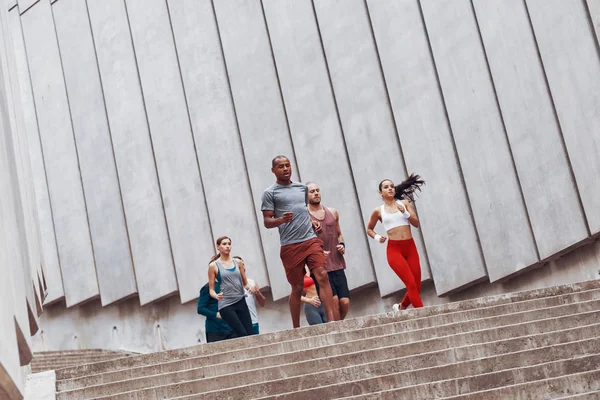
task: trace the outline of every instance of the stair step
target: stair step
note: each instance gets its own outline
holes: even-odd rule
[[[443,363],[447,360],[435,358],[437,362],[431,367],[420,361],[419,357],[429,357],[434,353],[413,356],[402,362],[396,362],[397,369],[390,369],[391,373],[364,379],[360,379],[344,382],[336,382],[327,386],[311,388],[311,389],[264,397],[262,399],[281,400],[288,400],[298,398],[301,393],[309,398],[330,399],[356,396],[363,392],[366,399],[373,393],[381,393],[382,398],[424,398],[439,397],[431,395],[413,397],[415,391],[425,392],[427,388],[420,388],[420,386],[439,381],[454,381],[471,376],[493,373],[503,370],[518,369],[575,357],[581,357],[593,354],[598,355],[597,347],[600,343],[600,338],[596,337],[591,339],[556,344],[548,346],[502,354],[490,354],[485,357],[468,360],[457,359],[454,363]],[[455,383],[454,388],[461,386]],[[386,397],[388,391],[391,395]]]
[[[421,341],[438,337],[450,337],[454,334],[465,336],[469,332],[478,331],[482,334],[495,335],[500,326],[510,326],[524,332],[533,333],[545,330],[560,330],[564,326],[588,325],[598,320],[595,311],[600,305],[600,300],[558,306],[544,309],[525,311],[510,315],[492,317],[411,331],[403,331],[401,323],[391,324],[397,326],[390,335],[385,332],[371,332],[367,338],[309,348],[310,343],[300,348],[292,346],[282,349],[272,346],[228,352],[217,355],[200,357],[193,359],[122,371],[112,373],[58,381],[58,390],[62,391],[136,379],[144,377],[169,374],[177,379],[193,378],[195,373],[205,377],[209,377],[287,363],[291,360],[298,362],[306,360],[307,353],[318,359],[325,356],[339,356],[348,353],[354,353],[361,349],[367,350],[367,356],[372,357],[372,351],[377,348]],[[243,362],[243,355],[249,362]],[[377,336],[378,333],[385,333],[381,336]],[[384,353],[388,358],[391,354]]]
[[[253,371],[260,377],[257,382],[251,383],[241,379],[250,374],[233,374],[227,377],[202,379],[149,388],[144,390],[135,391],[138,398],[156,399],[169,398],[197,393],[205,393],[199,397],[210,399],[224,397],[233,399],[248,396],[259,397],[314,388],[349,379],[353,380],[360,379],[361,374],[388,374],[389,365],[401,365],[406,368],[432,367],[440,363],[454,363],[478,358],[496,356],[507,353],[600,337],[600,323],[566,330],[557,330],[536,334],[521,332],[522,336],[515,332],[519,326],[470,333],[392,346],[375,350],[367,350],[357,355],[349,355],[347,364],[329,371],[311,371],[303,375],[292,372],[283,378],[269,379],[268,374],[272,369],[263,378],[261,369]],[[292,359],[286,368],[281,367],[285,375],[300,360]],[[109,398],[116,399],[131,398],[132,391],[121,395],[111,394]],[[95,393],[87,393],[83,396],[77,397],[64,397],[59,393],[58,399],[97,397]],[[314,358],[307,353],[303,359],[305,363]],[[244,382],[244,386],[240,388],[240,382]],[[598,315],[593,315],[596,321]],[[322,359],[326,364],[328,359]]]
[[[377,336],[393,333],[415,331],[421,329],[429,328],[429,335],[433,334],[438,335],[461,331],[460,323],[474,322],[461,330],[483,329],[488,319],[497,316],[498,320],[491,322],[495,325],[522,322],[549,317],[573,314],[583,311],[582,307],[588,307],[588,311],[599,305],[588,301],[597,302],[600,297],[600,289],[587,291],[541,299],[536,299],[520,302],[426,317],[410,320],[393,321],[384,325],[359,329],[352,331],[334,332],[327,334],[259,345],[255,347],[240,347],[246,338],[205,345],[207,354],[194,357],[141,366],[127,366],[135,357],[114,361],[119,368],[115,371],[84,374],[80,372],[76,376],[69,379],[71,369],[58,370],[59,390],[63,390],[169,372],[176,372],[211,365],[251,358],[305,350],[309,348],[333,345],[364,339],[370,339]],[[97,364],[77,367],[91,373]],[[435,328],[439,326],[445,326],[444,331]],[[539,308],[549,304],[553,307]]]
[[[57,371],[57,379],[67,379],[142,366],[153,365],[176,360],[184,360],[202,355],[217,354],[227,350],[247,348],[308,337],[327,336],[328,333],[351,331],[394,322],[409,320],[416,318],[421,319],[431,316],[469,310],[475,310],[482,307],[491,307],[497,305],[523,302],[529,300],[553,297],[577,293],[600,288],[600,281],[591,281],[581,283],[500,295],[468,300],[436,306],[408,310],[401,313],[391,313],[369,316],[337,322],[298,329],[258,335],[246,338],[230,340],[225,343],[220,342],[208,345],[202,345],[156,353],[125,358],[118,361],[106,361]]]
[[[362,395],[349,397],[354,400],[366,400],[375,395],[378,399],[385,400],[404,398],[451,398],[485,391],[498,390],[504,387],[526,383],[531,383],[543,379],[556,378],[577,373],[582,373],[600,369],[600,354],[594,354],[559,360],[531,366],[523,366],[453,379],[441,380],[436,376],[429,382],[412,386]],[[425,371],[414,371],[418,373]]]
[[[600,369],[552,378],[503,387],[501,388],[472,393],[460,396],[449,397],[445,400],[455,399],[468,400],[482,399],[489,400],[501,400],[517,398],[524,398],[524,395],[532,399],[556,399],[561,397],[572,396],[582,393],[588,393],[596,391],[600,391]]]

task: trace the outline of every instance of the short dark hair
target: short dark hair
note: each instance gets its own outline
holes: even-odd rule
[[[272,159],[272,167],[275,167],[276,162],[279,160],[283,159],[287,159],[289,162],[289,158],[286,156],[282,155],[278,155]]]

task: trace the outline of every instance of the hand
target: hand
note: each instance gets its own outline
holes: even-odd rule
[[[321,303],[319,297],[315,297],[317,296],[310,298],[309,303],[315,307],[319,307]]]
[[[379,238],[379,242],[382,243],[384,243],[387,239],[387,237],[386,236],[382,236]]]
[[[344,255],[345,253],[345,246],[340,244],[339,243],[336,247],[336,248],[340,254]]]
[[[216,317],[218,319],[222,319],[222,318],[219,312],[217,312]]]
[[[284,212],[281,218],[282,223],[288,223],[292,221],[293,217],[293,212]]]
[[[406,207],[401,203],[396,203],[397,205],[397,207],[400,212],[400,213],[404,213],[406,211]]]
[[[217,294],[217,298],[215,298],[219,301],[222,301],[223,299],[223,292],[221,292]]]
[[[250,285],[248,289],[249,293],[253,294],[254,295],[258,293],[259,291],[259,289],[257,285]]]
[[[320,223],[321,222],[315,221],[311,221],[313,228],[317,234],[320,234],[322,231],[322,227]]]

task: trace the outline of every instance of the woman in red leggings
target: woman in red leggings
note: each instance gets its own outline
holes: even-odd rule
[[[419,221],[410,202],[414,201],[415,190],[420,190],[420,186],[425,183],[418,175],[412,174],[408,179],[397,185],[387,178],[379,183],[379,192],[383,200],[383,204],[372,211],[368,224],[367,235],[382,244],[388,239],[387,258],[389,265],[406,286],[407,291],[401,303],[393,306],[394,311],[405,310],[411,303],[415,308],[424,306],[420,297],[421,279],[421,273],[419,255],[411,231],[411,225],[418,229]],[[378,221],[382,222],[388,236],[377,235],[374,229]]]

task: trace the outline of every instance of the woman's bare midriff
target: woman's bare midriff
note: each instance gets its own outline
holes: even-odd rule
[[[411,239],[412,235],[410,226],[406,225],[404,226],[400,226],[390,229],[392,230],[387,231],[387,234],[388,240],[404,240]]]
[[[305,289],[306,295],[305,297],[310,298],[314,297],[318,297],[316,287],[316,285],[311,285],[311,286]]]

